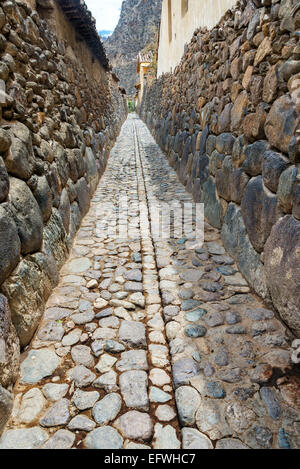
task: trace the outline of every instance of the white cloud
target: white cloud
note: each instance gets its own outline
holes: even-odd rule
[[[119,19],[122,2],[124,0],[85,0],[85,2],[95,18],[97,22],[97,30],[109,30],[113,31],[117,25]]]

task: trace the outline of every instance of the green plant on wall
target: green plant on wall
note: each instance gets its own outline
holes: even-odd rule
[[[129,101],[128,104],[128,108],[129,112],[134,112],[135,110],[135,102],[133,101]]]

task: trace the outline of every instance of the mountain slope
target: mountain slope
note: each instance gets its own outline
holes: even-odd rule
[[[122,6],[120,18],[119,22],[114,32],[105,42],[105,47],[110,61],[116,73],[120,78],[121,84],[126,90],[128,95],[134,95],[135,91],[134,87],[136,79],[136,58],[138,54],[145,46],[151,42],[157,33],[160,24],[162,0],[124,0]]]

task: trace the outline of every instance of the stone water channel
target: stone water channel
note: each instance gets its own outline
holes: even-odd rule
[[[112,151],[108,165],[94,196],[89,213],[85,218],[75,240],[70,257],[61,272],[59,285],[49,299],[43,320],[30,347],[24,352],[20,378],[15,387],[14,411],[0,442],[0,448],[95,449],[196,449],[299,448],[300,411],[296,391],[299,378],[290,360],[293,336],[267,307],[253,294],[222,245],[219,231],[205,223],[205,244],[197,248],[192,233],[184,238],[161,239],[153,236],[154,223],[149,208],[149,200],[191,202],[191,198],[179,181],[145,125],[136,115],[130,114]],[[106,229],[113,226],[117,213],[121,227],[130,226],[133,237],[111,236]],[[120,191],[127,196],[129,203],[128,218],[119,203]]]

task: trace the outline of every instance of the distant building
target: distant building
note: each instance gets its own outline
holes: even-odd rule
[[[191,39],[196,29],[200,27],[206,27],[210,29],[214,27],[222,17],[226,11],[236,4],[237,0],[163,0],[160,33],[158,56],[158,68],[157,75],[158,77],[165,73],[172,72],[179,63],[183,55],[185,46]]]
[[[152,65],[153,58],[152,54],[143,55],[140,53],[137,58],[137,69],[138,79],[136,84],[135,87],[137,91],[135,98],[135,103],[137,108],[139,107],[141,103],[147,78],[147,73],[151,67]]]

